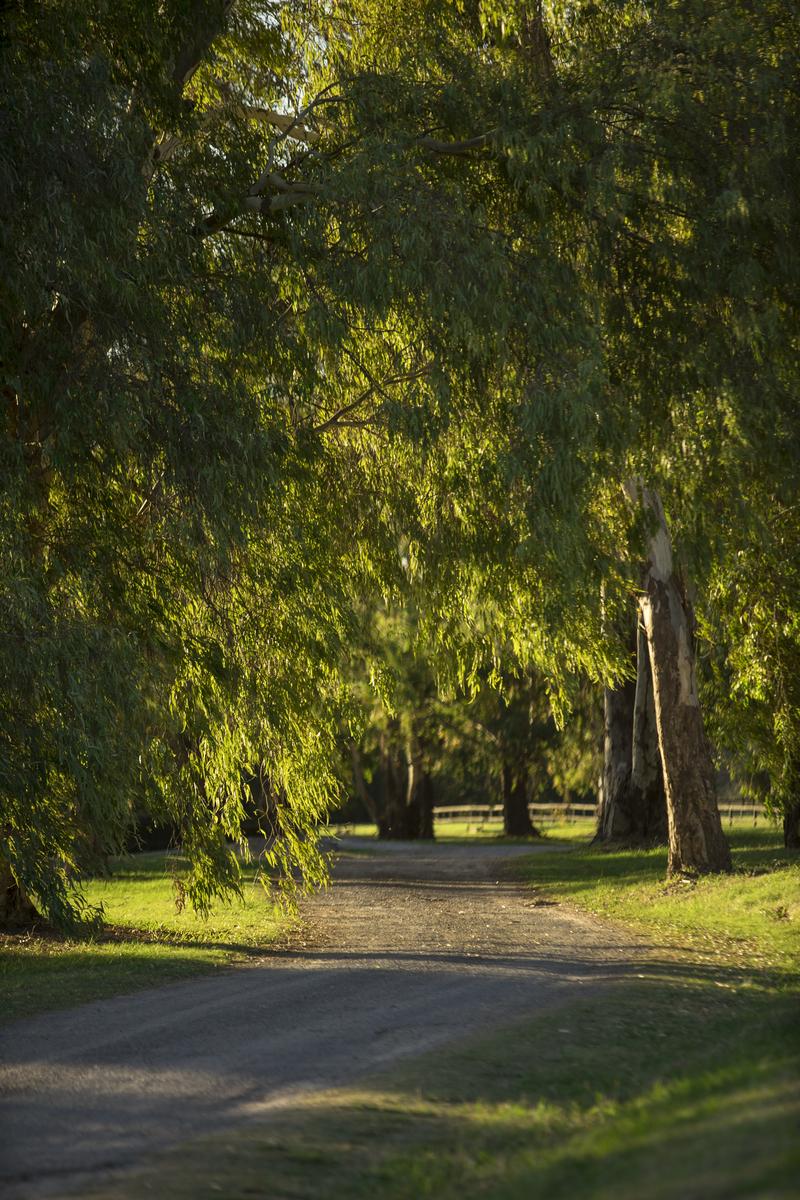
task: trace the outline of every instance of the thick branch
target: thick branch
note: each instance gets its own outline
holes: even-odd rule
[[[286,136],[294,140],[313,145],[319,141],[320,136],[319,132],[306,126],[299,117],[251,105],[241,105],[242,110],[248,117],[277,129]]]
[[[198,68],[213,41],[224,27],[235,0],[222,0],[217,13],[213,19],[208,18],[208,0],[195,0],[192,9],[192,18],[186,23],[192,32],[192,36],[176,55],[172,76],[174,81],[182,89]]]
[[[463,156],[468,154],[472,151],[486,146],[496,130],[490,130],[488,132],[466,140],[453,142],[429,137],[418,138],[416,143],[424,149],[434,154],[452,156]]]

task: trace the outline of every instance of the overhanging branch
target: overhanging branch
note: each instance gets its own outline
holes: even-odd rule
[[[493,129],[485,133],[469,139],[454,142],[433,138],[428,136],[417,139],[416,144],[428,151],[437,155],[464,156],[475,150],[483,148],[488,145],[496,130]]]

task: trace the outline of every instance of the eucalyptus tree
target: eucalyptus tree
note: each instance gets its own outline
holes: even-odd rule
[[[392,286],[408,289],[438,372],[445,378],[442,434],[428,451],[431,475],[442,485],[421,515],[427,526],[419,561],[429,595],[449,596],[438,617],[464,592],[488,615],[475,640],[514,637],[521,658],[537,662],[559,683],[574,668],[610,678],[625,673],[623,648],[610,646],[598,619],[601,581],[610,614],[636,594],[645,628],[669,817],[671,869],[725,869],[730,860],[716,810],[711,759],[696,689],[690,574],[706,579],[719,506],[735,496],[737,473],[757,457],[779,468],[793,423],[791,351],[796,315],[791,251],[781,262],[775,248],[796,243],[796,203],[787,164],[793,160],[797,13],[782,0],[754,12],[746,3],[718,10],[687,0],[651,4],[439,6],[408,3],[386,5],[328,5],[330,44],[340,22],[350,30],[332,70],[342,99],[337,119],[347,131],[336,171],[345,186],[335,245],[360,246],[365,262],[384,260]],[[406,285],[395,249],[408,225],[431,264],[430,277]],[[679,538],[676,558],[666,514]],[[454,630],[444,616],[443,641]]]
[[[695,641],[691,575],[702,585],[693,598],[702,613],[718,588],[720,571],[734,581],[736,562],[771,517],[764,501],[771,491],[794,494],[798,477],[790,455],[798,439],[790,345],[796,337],[797,292],[793,266],[779,248],[796,242],[797,206],[787,185],[786,162],[794,156],[797,98],[789,81],[797,65],[797,12],[787,4],[766,5],[756,16],[746,5],[715,9],[689,3],[658,6],[642,28],[613,104],[615,122],[627,135],[620,147],[622,218],[630,221],[638,202],[648,208],[636,221],[639,244],[629,241],[629,256],[607,263],[616,288],[603,312],[604,323],[619,353],[616,369],[634,394],[650,399],[634,475],[659,484],[682,548],[682,560],[671,573],[661,499],[638,480],[628,486],[649,509],[650,555],[640,605],[652,650],[654,621],[668,617],[678,636],[674,664],[665,681],[679,701],[671,721],[658,720],[663,755],[665,735],[680,735],[684,760],[702,763],[701,785],[711,793],[710,765],[697,750],[706,740],[696,720],[693,733],[685,725],[699,709],[693,674],[681,653]],[[742,632],[730,623],[724,633],[734,659]],[[774,586],[766,571],[760,585],[768,595]]]
[[[466,751],[483,763],[490,781],[490,791],[497,795],[502,806],[503,831],[507,836],[520,837],[540,836],[530,816],[529,803],[540,799],[551,786],[547,757],[558,737],[541,680],[507,677],[481,687],[471,703],[460,706],[453,724]]]
[[[448,704],[440,697],[432,668],[418,643],[417,626],[413,609],[383,602],[374,604],[363,616],[360,643],[352,647],[351,690],[354,703],[348,742],[355,793],[374,822],[380,838],[405,839],[434,838],[433,813],[437,772],[442,769],[442,729]]]

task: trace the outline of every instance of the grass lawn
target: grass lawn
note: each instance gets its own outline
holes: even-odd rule
[[[533,886],[544,897],[567,901],[600,916],[633,925],[663,945],[748,966],[800,971],[800,863],[797,855],[784,850],[778,831],[772,826],[741,823],[725,829],[732,847],[734,871],[730,876],[705,877],[695,881],[665,882],[667,850],[640,851],[595,849],[578,843],[557,851],[508,864],[509,873]]]
[[[576,846],[515,863],[512,870],[541,892],[649,931],[656,948],[645,962],[636,961],[628,977],[532,1019],[421,1057],[353,1089],[333,1091],[274,1114],[269,1121],[181,1148],[156,1161],[146,1172],[89,1195],[106,1200],[142,1200],[146,1197],[310,1200],[331,1196],[388,1200],[586,1200],[781,1200],[796,1196],[800,1156],[800,1033],[796,928],[800,918],[800,863],[788,861],[773,830],[734,829],[735,875],[687,885],[663,884],[664,853],[599,852]]]
[[[53,935],[4,934],[0,940],[0,1013],[3,1021],[173,981],[229,964],[286,934],[293,923],[271,903],[250,866],[245,873],[243,901],[217,906],[207,921],[188,910],[177,912],[166,853],[149,853],[129,856],[112,864],[112,877],[87,883],[86,896],[93,904],[103,903],[107,924],[102,936],[80,941]]]
[[[481,821],[476,819],[469,821],[435,821],[435,839],[440,842],[469,839],[515,842],[526,839],[504,838],[502,820]],[[553,822],[549,820],[539,823],[539,830],[549,838],[556,837],[560,840],[589,840],[593,834],[595,823],[593,819],[579,817],[567,822]],[[331,824],[327,829],[332,837],[351,836],[377,839],[377,827],[369,823]]]

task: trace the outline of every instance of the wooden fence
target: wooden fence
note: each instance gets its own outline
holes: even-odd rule
[[[483,805],[434,806],[434,821],[445,823],[463,823],[479,826],[502,821],[503,813],[502,804]],[[577,820],[591,820],[596,818],[597,808],[596,804],[543,804],[531,803],[528,807],[533,824],[570,823]],[[734,819],[749,818],[755,824],[768,818],[763,806],[721,802],[719,806],[721,818],[731,823]]]

